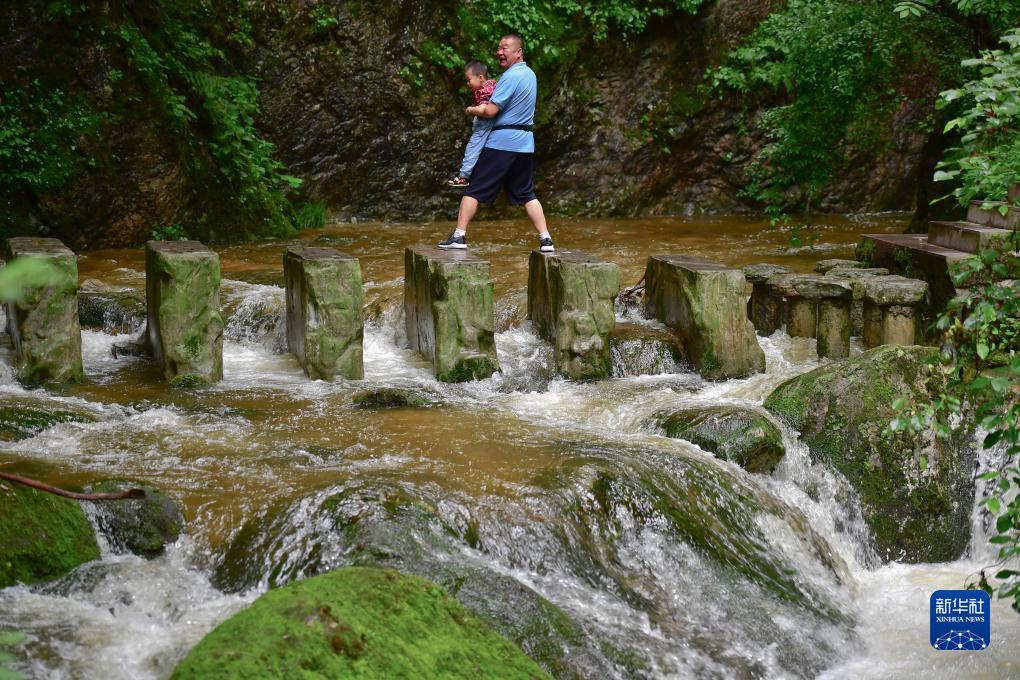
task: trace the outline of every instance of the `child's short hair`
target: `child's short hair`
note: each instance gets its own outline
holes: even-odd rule
[[[473,60],[466,63],[464,69],[466,74],[467,73],[474,76],[482,76],[487,75],[487,67],[482,61]]]

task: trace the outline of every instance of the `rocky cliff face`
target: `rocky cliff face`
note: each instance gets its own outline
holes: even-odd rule
[[[456,14],[457,3],[409,1],[378,4],[331,0],[315,3],[293,0],[257,10],[251,29],[252,40],[230,63],[256,76],[261,91],[258,127],[277,147],[277,157],[305,183],[303,192],[342,218],[449,218],[456,210],[457,196],[441,183],[457,167],[470,126],[462,110],[469,100],[458,69],[421,68],[420,47]],[[744,168],[763,142],[755,110],[744,111],[741,104],[702,97],[697,88],[704,73],[781,2],[718,1],[706,4],[697,16],[677,15],[654,20],[641,35],[625,39],[611,35],[600,43],[580,37],[575,57],[553,69],[539,69],[540,101],[536,131],[538,192],[551,213],[576,215],[692,214],[698,212],[751,212],[757,208],[737,195],[744,183]],[[183,146],[149,114],[144,92],[130,101],[112,101],[107,75],[121,66],[109,47],[100,43],[62,50],[60,33],[48,33],[35,2],[5,10],[8,32],[0,35],[0,56],[16,59],[21,72],[61,62],[71,88],[106,110],[120,111],[88,145],[101,161],[60,188],[25,198],[16,208],[19,232],[46,230],[77,247],[138,243],[155,227],[198,219],[231,221],[217,209],[217,187],[189,181]],[[919,95],[895,112],[884,149],[855,157],[841,178],[824,192],[821,209],[842,212],[913,208],[920,176],[931,175],[924,152],[927,137],[916,124],[930,113],[930,99]],[[130,76],[115,92],[133,92]],[[469,55],[493,63],[493,54]]]

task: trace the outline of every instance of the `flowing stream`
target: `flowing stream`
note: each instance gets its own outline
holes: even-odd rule
[[[302,234],[299,239],[221,248],[225,380],[205,390],[167,388],[144,360],[112,356],[111,345],[131,336],[83,330],[86,383],[59,390],[25,390],[12,378],[9,347],[0,351],[0,397],[87,409],[97,422],[58,424],[22,441],[0,443],[0,467],[60,484],[84,484],[124,476],[153,484],[182,501],[187,533],[161,557],[149,561],[103,547],[103,558],[54,583],[0,590],[0,631],[20,631],[28,636],[14,651],[16,671],[33,678],[165,678],[200,637],[273,585],[356,562],[384,564],[434,578],[511,631],[522,628],[528,612],[543,612],[537,593],[566,612],[564,627],[582,633],[558,639],[571,668],[587,677],[825,677],[829,678],[1020,677],[1020,618],[1001,603],[993,604],[991,648],[982,652],[938,653],[928,645],[928,598],[934,589],[961,587],[967,576],[987,563],[984,519],[976,509],[972,554],[954,564],[881,565],[868,548],[867,530],[841,476],[811,461],[796,432],[783,426],[787,455],[771,477],[751,475],[683,441],[663,437],[652,422],[657,411],[684,406],[730,403],[757,407],[778,383],[820,365],[812,342],[777,335],[759,340],[768,356],[766,374],[714,384],[654,356],[617,355],[613,380],[579,384],[554,377],[550,347],[534,335],[525,316],[529,226],[519,221],[482,221],[470,233],[473,251],[491,261],[496,282],[497,345],[502,373],[480,382],[452,385],[436,382],[427,363],[404,347],[401,301],[403,245],[444,237],[437,224],[341,224]],[[638,282],[649,253],[699,254],[734,266],[771,260],[806,272],[822,257],[850,257],[859,232],[903,230],[902,216],[826,218],[815,248],[785,249],[787,235],[742,218],[672,218],[567,221],[553,226],[557,242],[619,263],[624,286]],[[361,258],[366,297],[365,381],[309,381],[285,348],[281,254],[297,242],[332,246]],[[144,290],[144,261],[141,249],[85,252],[79,259],[80,276]],[[352,395],[379,386],[403,388],[430,403],[427,408],[355,409]]]

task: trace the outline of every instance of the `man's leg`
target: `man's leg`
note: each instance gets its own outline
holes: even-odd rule
[[[524,204],[524,208],[527,215],[533,224],[539,235],[549,234],[543,208],[539,200],[536,198]]]
[[[458,212],[457,229],[466,233],[468,226],[475,215],[479,204],[478,200],[470,196],[463,196],[461,200]],[[541,205],[538,210],[541,211]]]

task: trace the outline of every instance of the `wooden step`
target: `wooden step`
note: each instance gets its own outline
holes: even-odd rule
[[[982,209],[982,201],[973,201],[969,208],[967,216],[967,221],[981,225],[1003,229],[1015,229],[1020,221],[1020,208],[1010,207],[1006,215],[1002,215],[997,209],[990,209],[988,210]]]
[[[931,223],[928,234],[928,243],[950,249],[971,253],[976,253],[987,248],[998,248],[1000,243],[1008,238],[1013,232],[1009,230],[967,222],[945,222],[937,221]]]

